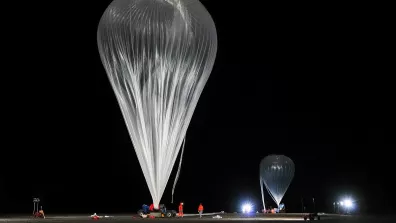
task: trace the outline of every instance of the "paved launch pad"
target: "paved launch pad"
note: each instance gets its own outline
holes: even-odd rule
[[[231,222],[235,223],[240,222],[264,222],[262,221],[271,222],[304,222],[303,218],[301,214],[275,214],[263,215],[263,214],[247,216],[236,214],[221,214],[222,218],[217,219],[211,218],[214,216],[203,216],[201,219],[195,215],[191,215],[183,218],[167,218],[143,219],[136,215],[109,215],[111,217],[94,220],[88,215],[50,216],[52,215],[47,216],[46,219],[34,219],[30,217],[14,217],[0,218],[0,223],[5,222],[27,222],[70,223],[102,222],[112,223],[113,222],[121,223],[134,222],[142,222],[146,221],[151,222],[156,222],[160,221],[163,222],[196,223],[203,222],[207,223],[216,222]],[[378,223],[383,222],[396,222],[394,218],[388,218],[382,217],[378,218],[374,217],[345,216],[335,215],[321,215],[321,221],[328,222],[356,222],[369,223],[374,222]]]

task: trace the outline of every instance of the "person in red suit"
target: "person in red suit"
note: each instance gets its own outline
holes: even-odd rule
[[[182,201],[179,206],[179,217],[183,217],[183,205],[184,205]]]
[[[201,202],[198,208],[198,212],[201,219],[202,217],[202,216],[204,208]]]

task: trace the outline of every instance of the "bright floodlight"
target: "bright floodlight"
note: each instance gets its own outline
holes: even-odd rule
[[[344,204],[343,200],[342,202],[341,200],[340,205],[343,206]]]
[[[244,203],[246,204],[243,204],[242,208],[242,212],[245,213],[250,213],[252,210],[252,204],[248,203]]]
[[[352,207],[352,201],[349,199],[346,200],[342,203],[344,203],[346,207]]]

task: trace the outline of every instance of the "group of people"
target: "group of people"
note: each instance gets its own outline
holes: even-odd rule
[[[143,205],[143,209],[144,213],[148,213],[154,211],[154,204],[149,205],[151,206]],[[184,210],[184,204],[185,203],[181,202],[178,209],[178,215],[179,217],[183,217],[184,215],[183,208]],[[204,208],[201,202],[198,207],[198,212],[201,219],[202,217],[202,216]],[[166,212],[165,206],[164,205],[160,205],[160,210]]]
[[[184,203],[182,201],[179,206],[179,217],[183,217],[184,213],[183,212]],[[201,202],[198,207],[198,212],[201,219],[202,217],[202,216],[204,208]]]

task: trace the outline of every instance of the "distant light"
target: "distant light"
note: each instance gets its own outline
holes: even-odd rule
[[[343,206],[344,204],[343,200],[342,202],[341,200],[340,205]]]
[[[242,205],[242,212],[245,213],[250,213],[252,211],[253,207],[253,205],[249,203],[246,203]]]
[[[344,202],[345,206],[349,208],[349,207],[353,207],[351,206],[353,205],[351,200],[350,199],[346,199]]]

